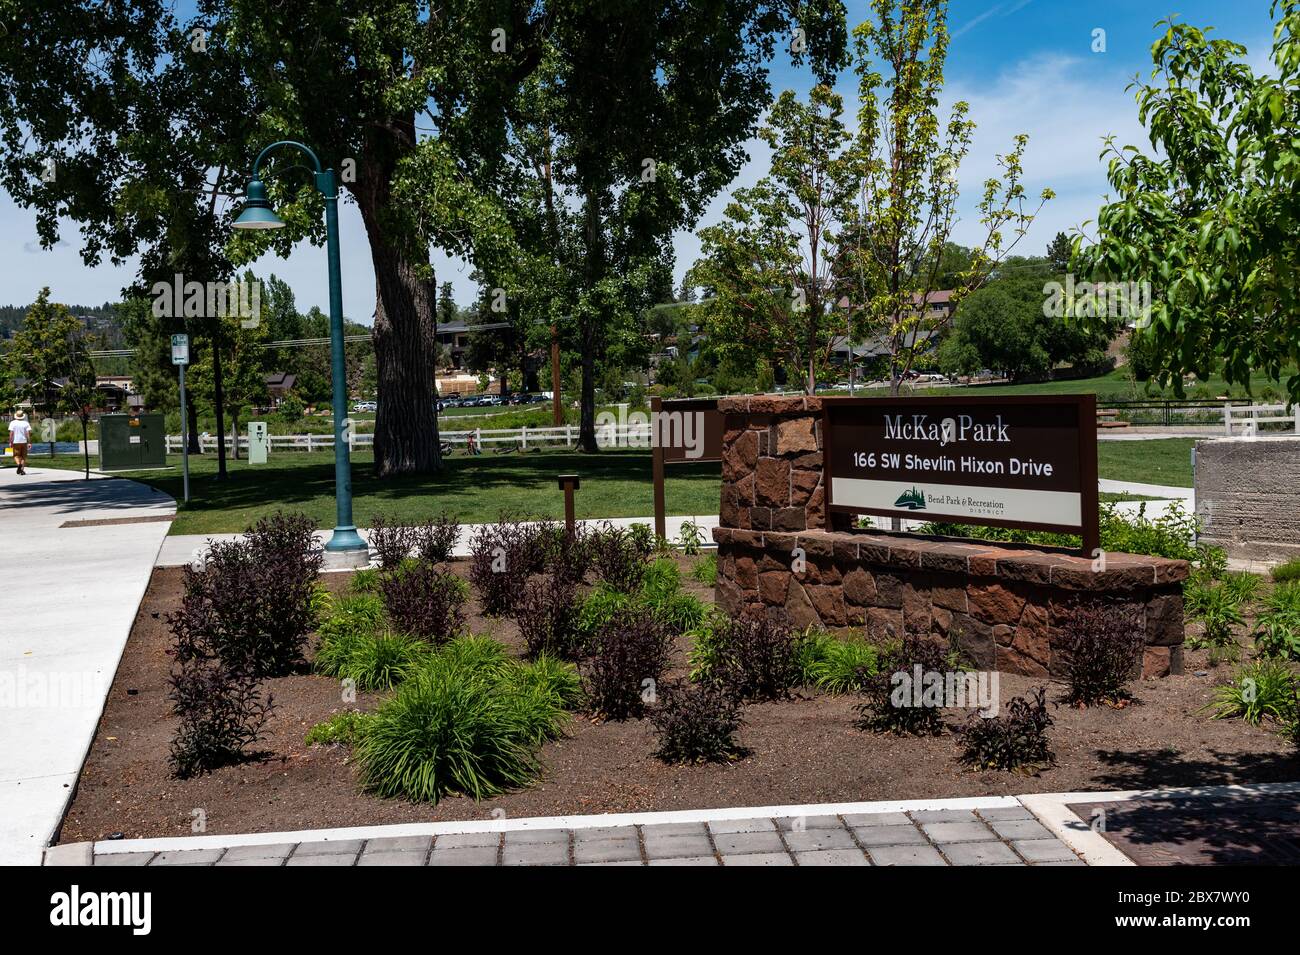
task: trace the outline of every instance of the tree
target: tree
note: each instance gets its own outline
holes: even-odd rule
[[[958,308],[952,331],[938,349],[939,366],[949,374],[971,374],[982,368],[1000,370],[1015,381],[1040,380],[1050,377],[1053,367],[1067,362],[1079,370],[1095,371],[1104,365],[1108,334],[1085,330],[1044,314],[1042,280],[1034,277],[1014,277],[992,281],[966,297]]]
[[[102,396],[97,386],[97,376],[89,350],[93,340],[89,335],[75,334],[69,341],[69,363],[65,382],[59,394],[59,403],[62,409],[76,415],[81,425],[84,462],[84,479],[90,480],[90,468],[88,426],[93,412],[102,406]]]
[[[52,453],[55,433],[53,416],[60,410],[59,396],[61,381],[75,373],[77,356],[76,342],[82,331],[81,323],[61,304],[50,302],[50,288],[42,289],[26,315],[23,326],[14,333],[9,350],[6,354],[8,369],[17,396],[44,410],[48,423],[43,429],[42,437],[50,442]]]
[[[1075,270],[1093,280],[1150,285],[1150,314],[1138,314],[1135,335],[1149,341],[1156,363],[1155,378],[1181,396],[1183,375],[1192,371],[1203,377],[1219,370],[1229,382],[1250,385],[1251,373],[1262,371],[1275,380],[1300,361],[1300,114],[1300,0],[1276,0],[1271,66],[1257,75],[1245,61],[1246,48],[1229,40],[1212,40],[1202,30],[1170,20],[1152,49],[1153,67],[1148,82],[1134,81],[1139,118],[1147,128],[1152,154],[1107,140],[1108,179],[1115,198],[1099,210],[1095,238],[1076,234],[1073,244]],[[1292,401],[1300,400],[1300,373],[1285,382]],[[1078,320],[1093,325],[1100,320],[1083,315]]]
[[[1022,159],[1028,136],[1016,135],[1011,152],[997,158],[1003,175],[986,180],[978,206],[985,237],[970,252],[969,264],[954,275],[949,270],[949,248],[959,193],[958,168],[968,152],[974,128],[966,102],[955,102],[945,125],[938,115],[948,43],[946,0],[873,0],[874,17],[854,30],[860,107],[854,147],[862,172],[840,241],[841,253],[836,269],[839,285],[852,304],[854,337],[883,336],[888,350],[891,393],[895,394],[918,358],[928,352],[951,323],[951,311],[929,308],[934,293],[948,286],[954,308],[964,295],[980,287],[1025,233],[1037,212],[1026,212]],[[1045,189],[1037,208],[1053,196]]]
[[[700,230],[703,257],[690,274],[690,282],[706,287],[714,297],[700,307],[721,355],[760,356],[773,365],[785,363],[804,373],[806,393],[813,395],[819,375],[828,363],[834,334],[846,332],[846,315],[836,315],[832,274],[837,235],[851,197],[856,170],[842,116],[842,98],[826,85],[817,85],[804,105],[788,90],[778,98],[760,135],[772,151],[771,171],[753,187],[736,190],[720,224]]]
[[[60,219],[76,221],[82,236],[82,259],[91,267],[106,259],[120,265],[137,256],[136,280],[125,295],[144,295],[157,281],[170,282],[176,274],[201,282],[226,282],[235,270],[226,248],[230,233],[229,196],[237,190],[248,161],[248,140],[259,127],[259,115],[264,108],[221,36],[219,4],[204,2],[189,22],[183,22],[160,0],[48,0],[37,12],[25,10],[21,30],[11,26],[0,48],[0,181],[16,203],[35,210],[39,240],[48,249],[60,240]],[[216,331],[215,316],[178,316],[155,322],[148,339],[153,344],[178,331],[206,337]],[[169,353],[151,347],[147,354],[164,373]],[[218,478],[225,476],[224,441],[219,438]],[[221,401],[215,407],[221,432]]]
[[[287,0],[272,7],[246,0],[200,0],[191,16],[181,17],[159,0],[51,0],[23,23],[23,43],[0,43],[0,129],[4,152],[0,180],[19,203],[36,208],[42,242],[57,242],[60,216],[82,225],[86,262],[141,253],[140,285],[179,270],[201,281],[225,281],[239,264],[270,248],[282,254],[303,237],[324,241],[320,197],[300,168],[302,156],[276,153],[265,168],[273,200],[288,227],[275,235],[231,237],[230,224],[253,158],[263,146],[280,138],[303,140],[339,173],[342,188],[361,210],[376,274],[377,307],[373,334],[382,400],[376,426],[376,471],[381,475],[437,469],[439,445],[433,409],[434,280],[429,249],[490,259],[507,238],[489,189],[504,143],[504,102],[536,63],[546,6],[529,0],[470,0],[455,4],[384,0],[360,8],[343,0]],[[55,180],[40,179],[49,162],[58,169]],[[426,116],[429,132],[416,129]]]
[[[531,218],[546,244],[529,246],[535,259],[552,263],[552,317],[581,367],[580,447],[595,452],[595,393],[599,365],[614,339],[637,328],[639,312],[654,302],[662,273],[660,260],[674,230],[694,224],[709,199],[736,175],[744,159],[744,143],[770,95],[765,67],[780,40],[788,40],[797,61],[808,55],[820,74],[840,59],[845,41],[841,3],[819,0],[794,7],[774,0],[717,0],[703,5],[667,0],[556,0],[545,5],[549,20],[533,115],[512,117],[525,162],[519,165],[536,181]]]
[[[196,397],[214,404],[217,400],[215,384],[215,364],[218,357],[222,360],[224,369],[222,399],[231,419],[231,427],[234,438],[233,456],[239,459],[239,423],[246,409],[263,405],[268,401],[266,377],[268,351],[263,347],[267,339],[265,325],[244,322],[237,316],[222,319],[221,334],[213,336],[213,345],[202,359],[192,364],[188,377]]]
[[[1046,257],[1052,273],[1060,274],[1070,272],[1071,241],[1064,232],[1057,232],[1047,249]]]

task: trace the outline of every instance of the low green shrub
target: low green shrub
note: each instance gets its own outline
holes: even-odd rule
[[[1214,584],[1197,577],[1189,579],[1184,589],[1185,609],[1188,618],[1202,622],[1203,632],[1187,642],[1192,649],[1210,648],[1215,662],[1221,659],[1235,659],[1239,649],[1234,636],[1233,628],[1245,622],[1241,609],[1243,600],[1238,592],[1222,583]]]
[[[551,657],[540,653],[534,660],[511,668],[512,677],[518,686],[535,688],[551,700],[556,707],[568,710],[573,709],[582,704],[584,698],[580,676],[576,667],[573,663]]]
[[[708,586],[716,586],[718,569],[717,565],[718,557],[716,551],[700,557],[691,570],[691,576],[696,580]]]
[[[879,652],[876,646],[859,640],[841,639],[824,631],[811,631],[805,634],[799,645],[799,664],[803,684],[834,695],[860,691],[877,671],[879,664]]]
[[[1300,581],[1300,556],[1271,568],[1270,574],[1274,582],[1281,583]]]
[[[1005,705],[1005,711],[992,719],[974,713],[960,731],[962,751],[959,761],[978,770],[1016,771],[1034,773],[1050,766],[1056,761],[1046,731],[1054,723],[1047,708],[1045,689],[1041,687],[1031,692],[1029,698],[1014,697]]]
[[[354,710],[347,710],[336,714],[329,719],[313,726],[305,736],[305,745],[355,745],[370,718],[369,714]]]
[[[693,595],[680,591],[680,575],[673,561],[660,559],[648,566],[639,589],[631,593],[620,591],[603,582],[594,587],[584,600],[578,614],[578,629],[585,639],[591,639],[602,626],[619,614],[635,609],[644,610],[654,615],[671,634],[681,634],[700,626],[708,615],[708,607]]]
[[[1146,517],[1145,501],[1139,505],[1138,512],[1130,517],[1120,512],[1108,501],[1099,506],[1100,546],[1104,551],[1140,554],[1193,561],[1198,558],[1194,539],[1199,528],[1199,520],[1184,510],[1180,502],[1171,502],[1161,516],[1153,519]],[[1076,548],[1080,545],[1078,535],[984,526],[975,526],[944,522],[928,522],[918,529],[920,533],[956,537],[972,537],[986,540]]]
[[[1256,627],[1253,635],[1257,652],[1265,656],[1300,660],[1300,582],[1289,582],[1276,587],[1264,602],[1264,606],[1256,618]]]
[[[381,575],[378,568],[363,568],[354,572],[350,581],[350,589],[354,594],[378,593]]]
[[[634,608],[616,616],[600,628],[590,644],[590,655],[582,664],[585,690],[593,713],[604,719],[623,720],[644,716],[646,703],[654,698],[668,664],[672,646],[671,638],[660,621],[650,612],[641,608]]]
[[[636,599],[631,595],[614,590],[603,584],[597,584],[585,597],[579,609],[577,625],[585,640],[589,640],[595,636],[603,626],[619,614],[632,610]]]
[[[386,573],[381,582],[381,593],[387,617],[395,629],[439,644],[451,639],[463,630],[465,622],[464,605],[470,595],[468,585],[459,577],[449,572],[440,571],[428,563],[409,561]]]
[[[696,629],[696,653],[691,659],[693,671],[701,682],[719,687],[741,701],[783,700],[789,697],[790,691],[802,682],[801,657],[802,635],[785,625],[767,618],[747,615],[735,619],[716,613],[707,618],[706,626]]]
[[[318,634],[323,638],[379,632],[384,626],[384,607],[382,601],[377,595],[370,593],[348,595],[335,599],[331,607],[317,628]]]
[[[572,660],[580,657],[585,643],[585,635],[580,623],[580,614],[586,603],[581,602],[573,583],[560,575],[545,575],[532,578],[524,586],[522,595],[515,605],[514,613],[526,650],[526,655],[532,658],[545,654]]]
[[[1212,580],[1219,580],[1226,574],[1228,560],[1226,552],[1222,547],[1200,543],[1196,547],[1196,557],[1194,563],[1194,573]]]
[[[355,757],[362,787],[380,796],[434,802],[451,792],[481,799],[529,784],[538,776],[541,767],[535,752],[538,744],[559,734],[564,717],[561,699],[572,698],[572,677],[549,663],[519,664],[509,659],[503,647],[485,638],[461,637],[429,656],[365,724],[356,744]]]
[[[699,525],[691,519],[683,522],[680,528],[678,542],[681,552],[687,556],[695,556],[699,554],[704,535]]]
[[[941,707],[929,705],[916,705],[913,692],[904,692],[904,684],[911,679],[919,666],[921,674],[952,670],[952,655],[948,650],[929,639],[907,636],[898,644],[887,648],[875,674],[864,681],[864,702],[856,707],[858,714],[857,727],[871,731],[899,735],[938,735],[943,727]]]
[[[1259,725],[1265,718],[1285,723],[1293,717],[1296,694],[1300,686],[1290,667],[1278,660],[1257,660],[1240,668],[1231,683],[1216,686],[1212,702],[1205,708],[1211,711],[1211,719],[1240,719],[1251,725]]]
[[[707,685],[676,682],[663,688],[658,706],[650,712],[649,719],[656,732],[658,747],[653,755],[669,764],[694,764],[731,761],[745,755],[735,736],[743,721],[738,700],[720,688]]]
[[[1082,707],[1104,704],[1117,705],[1133,698],[1126,685],[1138,675],[1145,641],[1140,625],[1141,621],[1130,609],[1098,601],[1073,603],[1063,616],[1055,649],[1060,656],[1068,687],[1063,702]]]
[[[429,654],[429,644],[418,638],[399,633],[383,633],[358,637],[352,644],[339,676],[355,681],[356,687],[364,692],[389,689],[406,679],[415,667]]]
[[[1254,574],[1247,572],[1233,572],[1223,576],[1220,585],[1240,605],[1250,602],[1257,597],[1261,584],[1261,578]]]

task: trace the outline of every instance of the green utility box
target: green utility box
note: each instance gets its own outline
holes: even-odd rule
[[[166,444],[163,414],[155,413],[145,414],[105,414],[98,420],[99,432],[100,470],[105,471],[166,467]]]

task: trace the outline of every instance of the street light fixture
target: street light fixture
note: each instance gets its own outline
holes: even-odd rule
[[[328,265],[336,494],[336,525],[325,547],[328,559],[342,566],[363,566],[369,560],[367,543],[358,533],[353,521],[350,451],[344,433],[347,402],[338,228],[338,192],[334,169],[324,169],[315,153],[305,145],[294,141],[279,141],[264,148],[256,158],[246,191],[244,207],[233,223],[233,228],[255,230],[283,228],[285,224],[271,207],[259,170],[264,157],[272,150],[284,146],[295,148],[305,154],[313,163],[315,187],[325,199]]]

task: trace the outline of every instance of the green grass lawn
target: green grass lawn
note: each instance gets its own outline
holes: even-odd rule
[[[932,386],[918,387],[914,393],[920,395],[939,395],[948,393],[1030,395],[1081,394],[1094,393],[1103,401],[1178,399],[1171,387],[1162,391],[1154,386],[1148,395],[1144,383],[1134,383],[1128,376],[1126,369],[1120,367],[1105,375],[1091,378],[1019,384],[1001,384],[962,386]],[[1230,385],[1221,377],[1215,376],[1186,389],[1185,397],[1189,399],[1213,399],[1226,396],[1246,397],[1244,385]],[[1257,398],[1269,388],[1280,395],[1285,393],[1284,382],[1295,369],[1286,369],[1278,381],[1263,375],[1252,375],[1250,388]]]
[[[376,513],[409,518],[429,518],[445,510],[464,523],[494,520],[504,508],[533,517],[563,517],[563,497],[556,480],[561,473],[578,473],[583,481],[575,500],[578,518],[649,516],[652,512],[651,460],[647,451],[619,450],[589,455],[556,451],[520,454],[449,457],[443,475],[377,480],[370,451],[353,455],[354,514],[359,526],[368,526]],[[217,482],[215,454],[191,458],[191,504],[181,508],[171,531],[175,534],[239,532],[259,517],[281,508],[305,512],[323,529],[334,525],[333,457],[330,452],[274,454],[271,465],[252,467],[245,460],[229,461],[229,480]],[[1163,439],[1099,443],[1099,471],[1102,478],[1181,486],[1191,485],[1190,450],[1193,439]],[[669,469],[665,507],[669,514],[717,514],[720,494],[720,464],[684,464]],[[179,500],[182,496],[180,458],[171,456],[172,471],[124,472],[120,475],[155,486]],[[81,469],[81,457],[68,455],[54,458],[34,457],[33,466]],[[1105,499],[1140,499],[1132,496],[1109,496]]]
[[[1191,450],[1196,438],[1171,438],[1165,439],[1126,441],[1098,441],[1098,462],[1099,478],[1184,487],[1192,487]]]
[[[574,498],[578,519],[652,515],[651,457],[647,451],[618,450],[592,455],[558,452],[449,457],[443,474],[382,480],[375,478],[372,453],[358,451],[353,457],[354,516],[359,526],[368,526],[375,514],[409,518],[432,518],[444,510],[465,523],[493,521],[504,508],[531,517],[563,518],[563,493],[557,486],[558,474],[580,474],[581,485]],[[171,534],[198,534],[242,531],[255,520],[280,508],[307,513],[322,529],[335,524],[332,452],[274,454],[271,465],[252,467],[244,460],[228,462],[228,480],[217,482],[215,454],[191,457],[191,504],[180,507]],[[683,464],[669,469],[666,490],[666,510],[669,515],[716,515],[720,496],[720,463]],[[169,457],[170,471],[123,472],[119,475],[154,486],[180,500],[183,492],[179,457]],[[81,468],[81,458],[69,455],[55,458],[32,457],[32,467]]]

